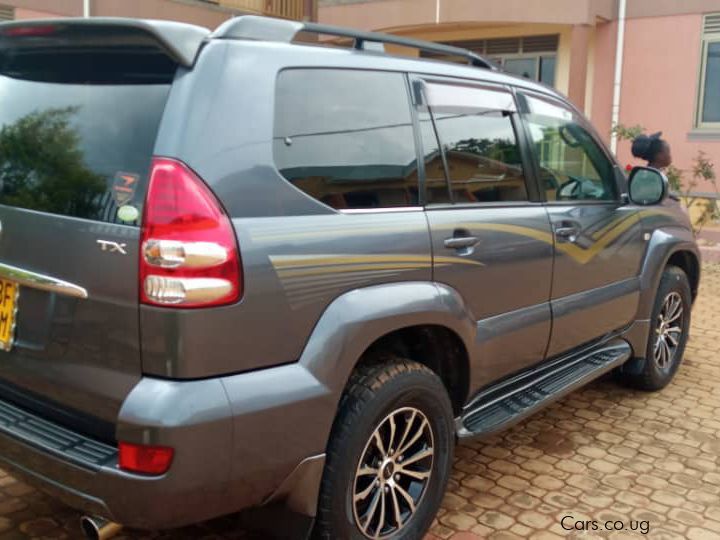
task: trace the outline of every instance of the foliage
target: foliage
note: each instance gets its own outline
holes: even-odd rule
[[[619,141],[626,140],[633,140],[638,136],[644,133],[645,129],[640,125],[636,125],[627,127],[622,124],[617,124],[612,128],[611,133],[616,135]]]
[[[664,171],[668,179],[671,190],[678,193],[681,193],[683,188],[682,183],[682,170],[673,165],[671,165]]]
[[[36,111],[26,115],[0,129],[0,201],[8,205],[54,213],[78,216],[90,215],[96,213],[99,197],[105,190],[104,179],[86,167],[80,145],[80,137],[71,125],[71,118],[77,112],[74,107]]]
[[[684,171],[671,164],[665,171],[671,190],[677,194],[688,211],[692,209],[699,211],[698,216],[692,224],[696,236],[708,224],[720,219],[720,208],[717,200],[697,196],[692,194],[701,182],[709,183],[720,197],[720,192],[713,163],[701,149],[693,159],[692,168],[688,171]],[[618,140],[631,140],[646,131],[641,125],[627,127],[618,123],[611,131],[617,135]]]
[[[720,194],[714,169],[714,164],[709,160],[704,152],[700,150],[694,159],[691,171],[691,177],[685,186],[681,181],[677,182],[680,187],[678,191],[688,209],[698,206],[700,211],[699,216],[693,224],[694,230],[698,235],[704,226],[716,220],[720,219],[720,212],[717,201],[703,197],[692,195],[692,193],[701,181],[710,183],[713,187],[717,195]]]
[[[494,159],[503,159],[508,162],[516,163],[520,163],[520,158],[517,145],[513,141],[503,138],[490,139],[486,138],[481,139],[473,138],[457,141],[452,150],[460,152],[465,152]]]

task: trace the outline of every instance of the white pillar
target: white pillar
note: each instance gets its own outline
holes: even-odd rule
[[[624,41],[626,13],[626,0],[619,0],[618,11],[618,30],[616,47],[615,68],[612,109],[612,117],[611,126],[613,129],[611,136],[611,150],[616,155],[617,149],[618,139],[614,129],[619,122],[622,77],[624,53]]]
[[[83,0],[83,17],[86,18],[90,17],[90,0]]]

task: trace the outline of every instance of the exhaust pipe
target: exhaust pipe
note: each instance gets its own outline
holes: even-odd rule
[[[87,516],[83,516],[80,520],[81,529],[84,537],[90,540],[108,540],[116,535],[122,530],[123,526],[119,524],[99,517]]]

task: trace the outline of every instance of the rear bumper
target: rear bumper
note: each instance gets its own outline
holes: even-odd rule
[[[104,501],[91,494],[97,481],[97,475],[95,471],[74,465],[66,461],[54,457],[32,445],[20,441],[3,433],[0,437],[0,467],[4,469],[11,474],[42,490],[66,504],[86,514],[107,516],[111,514]]]
[[[130,442],[170,446],[176,450],[172,465],[165,475],[152,477],[130,474],[118,469],[116,449],[55,425],[0,400],[0,466],[84,513],[101,516],[129,527],[143,529],[168,529],[202,521],[268,502],[286,501],[288,505],[312,515],[317,496],[326,438],[318,436],[314,443],[311,432],[301,446],[283,445],[282,434],[297,428],[297,411],[303,409],[304,397],[320,398],[312,378],[296,378],[289,386],[299,386],[294,393],[288,386],[272,389],[286,395],[282,403],[267,399],[257,408],[242,407],[243,397],[255,383],[253,373],[224,378],[182,382],[144,378],[129,394],[120,412],[116,438]],[[233,400],[225,385],[240,392]],[[273,425],[258,429],[268,418],[274,418]]]
[[[35,447],[21,442],[5,435],[0,435],[0,467],[84,514],[101,516],[134,528],[155,529],[166,529],[200,521],[236,510],[226,504],[216,486],[208,486],[199,494],[191,491],[165,490],[163,479],[148,479],[126,475],[115,469],[104,467],[93,470],[72,464]]]
[[[112,446],[90,439],[37,417],[5,402],[0,402],[0,466],[67,504],[87,514],[98,515],[131,527],[154,529],[169,528],[199,521],[237,510],[232,504],[240,502],[228,496],[229,472],[230,436],[203,439],[203,434],[208,434],[208,426],[201,422],[193,426],[183,426],[183,431],[189,438],[192,433],[207,444],[209,452],[195,453],[196,448],[176,447],[177,458],[170,471],[162,476],[152,477],[126,473],[117,468],[117,450]],[[143,434],[178,441],[177,426],[166,426],[164,432],[158,432],[155,427],[143,429]]]

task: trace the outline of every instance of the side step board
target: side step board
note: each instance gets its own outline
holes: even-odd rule
[[[632,350],[629,344],[621,339],[615,339],[583,352],[556,360],[529,371],[517,375],[485,390],[468,405],[460,418],[456,420],[456,428],[459,438],[487,436],[502,430],[526,418],[547,405],[566,395],[625,362],[632,356]]]

